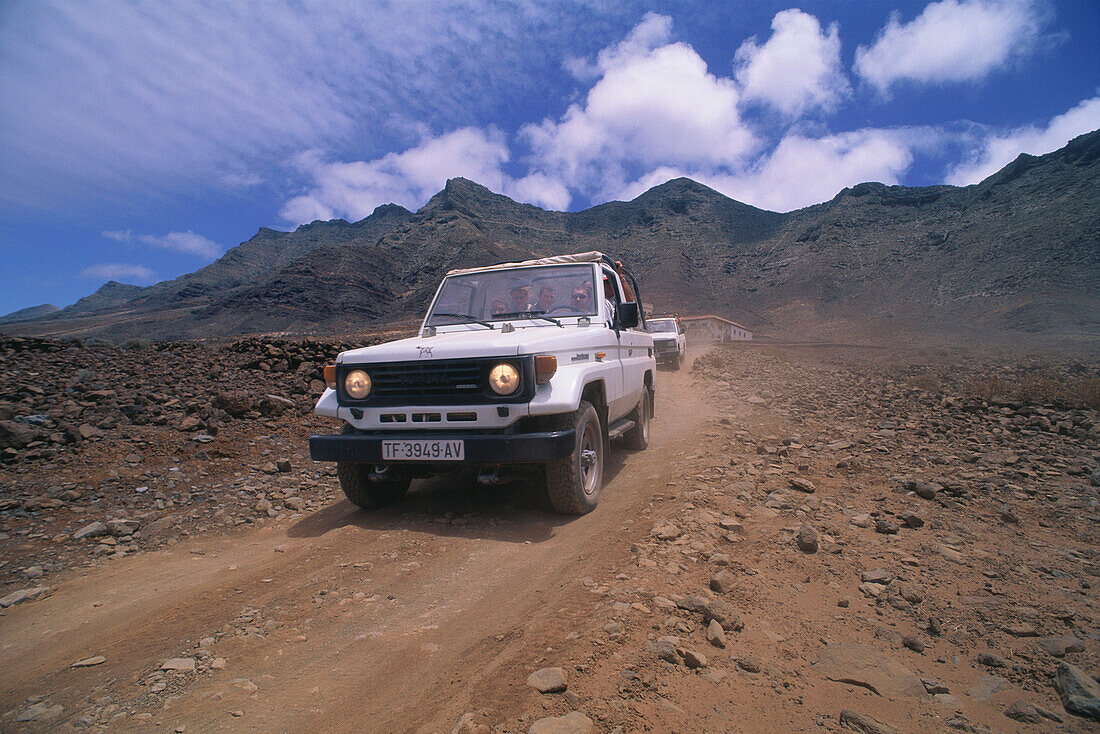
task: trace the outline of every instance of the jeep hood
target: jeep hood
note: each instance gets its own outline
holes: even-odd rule
[[[478,329],[441,333],[431,337],[415,337],[348,351],[338,356],[337,363],[369,363],[437,360],[500,356],[514,356],[562,351],[593,346],[607,339],[607,330],[597,327],[581,327],[568,325],[563,328],[549,325],[544,327],[520,328],[510,333],[503,333],[499,330]]]

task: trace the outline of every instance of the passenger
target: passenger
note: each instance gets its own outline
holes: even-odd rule
[[[615,296],[614,287],[609,278],[605,275],[603,279],[604,293],[604,298],[607,312],[609,316],[609,326],[613,326],[615,317]]]
[[[583,286],[575,286],[571,292],[570,304],[573,309],[581,313],[592,313],[591,302],[591,297],[589,291]]]
[[[548,284],[544,284],[540,289],[536,308],[544,313],[548,312],[553,308],[556,294],[554,287]]]
[[[623,288],[624,294],[624,301],[628,302],[632,302],[636,301],[636,297],[625,273],[623,265],[621,261],[615,261],[616,270]]]

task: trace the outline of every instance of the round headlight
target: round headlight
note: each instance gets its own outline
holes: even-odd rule
[[[519,388],[520,380],[520,375],[518,371],[512,364],[506,363],[501,363],[494,366],[489,373],[489,383],[492,390],[499,395],[509,395],[515,392]]]
[[[370,393],[371,387],[371,378],[365,371],[358,369],[350,372],[346,375],[344,383],[344,388],[349,397],[356,399],[363,399]]]

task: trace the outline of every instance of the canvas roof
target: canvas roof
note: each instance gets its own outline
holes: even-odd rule
[[[484,266],[475,268],[457,269],[448,271],[447,275],[452,275],[527,267],[532,266],[577,263],[603,262],[607,256],[597,250],[582,253],[554,256],[517,262],[503,263],[490,266]]]

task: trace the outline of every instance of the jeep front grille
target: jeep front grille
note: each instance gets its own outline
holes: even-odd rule
[[[482,391],[482,367],[479,363],[462,361],[427,364],[383,365],[373,366],[369,371],[373,384],[371,393],[381,399],[392,397],[429,400],[448,395],[479,395]]]
[[[518,402],[528,400],[534,391],[533,359],[527,358],[503,358],[485,359],[479,358],[422,362],[412,362],[338,365],[337,384],[338,401],[341,405],[375,407],[430,405],[462,405]],[[489,390],[487,378],[489,369],[503,360],[515,364],[522,377],[522,384],[516,394],[506,397],[497,396]],[[347,396],[343,389],[344,374],[354,369],[363,369],[370,375],[372,383],[371,393],[364,400],[356,400]]]

